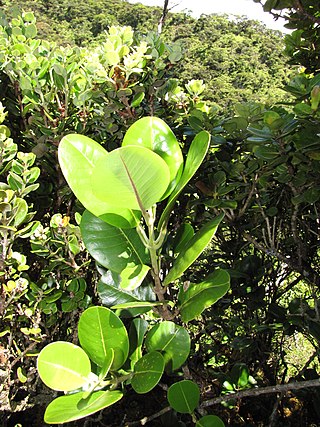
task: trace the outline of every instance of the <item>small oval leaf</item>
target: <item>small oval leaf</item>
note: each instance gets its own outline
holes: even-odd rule
[[[170,321],[165,321],[156,325],[148,332],[145,342],[148,352],[156,351],[160,351],[164,353],[164,356],[167,367],[171,370],[177,369],[184,363],[188,356],[190,351],[190,338],[188,332],[182,327]]]
[[[131,381],[131,385],[136,392],[140,394],[147,393],[155,387],[158,383],[162,375],[164,370],[165,362],[163,356],[159,352],[155,351],[145,355],[137,361],[134,367],[134,375]]]
[[[168,396],[167,394],[168,401],[171,407],[178,412],[192,414],[196,407],[198,406],[200,398],[200,394],[199,387],[192,381],[188,380],[184,380],[170,386],[168,390]]]
[[[99,366],[104,367],[108,349],[112,348],[114,351],[114,359],[111,368],[113,370],[119,369],[123,364],[127,358],[129,350],[129,343],[127,331],[122,322],[112,311],[104,307],[91,307],[84,311],[80,318],[78,326],[78,333],[80,344],[89,356],[91,360]]]
[[[79,347],[69,342],[59,341],[52,343],[43,348],[38,357],[37,366],[40,377],[45,384],[54,390],[61,391],[73,391],[85,385],[88,381],[88,377],[91,371],[91,364],[86,352]]]

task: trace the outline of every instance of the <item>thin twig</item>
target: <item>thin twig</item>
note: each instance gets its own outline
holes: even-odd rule
[[[281,384],[277,385],[250,389],[241,391],[234,393],[218,397],[205,401],[200,405],[201,408],[213,406],[232,399],[240,399],[246,397],[261,396],[259,395],[278,393],[284,393],[291,390],[295,390],[312,387],[320,387],[320,378],[315,380],[311,380],[299,382],[293,382],[285,384]]]

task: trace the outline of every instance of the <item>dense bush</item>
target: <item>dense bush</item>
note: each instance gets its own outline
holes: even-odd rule
[[[166,370],[162,387],[170,386],[169,404],[179,412],[190,414],[200,403],[200,411],[216,412],[230,425],[243,425],[243,419],[251,419],[252,425],[279,424],[295,425],[302,420],[308,425],[315,421],[319,405],[317,388],[295,391],[299,386],[288,381],[302,382],[318,378],[319,312],[319,148],[319,125],[320,79],[318,74],[298,74],[285,86],[292,103],[275,105],[253,102],[235,104],[233,113],[223,114],[205,100],[205,86],[201,80],[192,80],[185,85],[174,77],[173,70],[183,55],[178,45],[166,45],[155,33],[137,37],[130,28],[111,26],[101,43],[88,47],[64,47],[38,38],[34,14],[27,12],[2,23],[0,42],[0,83],[3,95],[0,134],[1,173],[0,210],[1,261],[1,407],[10,413],[52,400],[43,394],[43,387],[36,381],[35,356],[47,344],[55,340],[77,343],[77,324],[82,311],[92,304],[111,306],[127,303],[118,309],[125,328],[143,307],[161,302],[170,311],[158,309],[135,319],[134,324],[139,326],[138,352],[130,352],[131,364],[148,351],[134,371],[138,378],[145,363],[162,363],[161,354],[165,350],[142,341],[147,327],[145,321],[161,325],[161,317],[178,329],[186,321],[190,344],[190,357],[179,373]],[[166,230],[156,251],[163,268],[157,272],[155,260],[143,262],[164,284],[163,295],[155,280],[155,293],[126,289],[125,300],[119,300],[121,280],[131,287],[128,277],[116,278],[112,266],[101,261],[100,253],[108,253],[109,245],[99,249],[97,268],[84,246],[97,258],[88,230],[100,226],[88,211],[84,214],[80,232],[79,225],[85,207],[92,210],[85,192],[73,189],[73,181],[67,181],[79,200],[75,199],[65,181],[57,160],[57,149],[61,140],[68,141],[68,135],[76,133],[83,147],[90,147],[89,137],[97,141],[94,146],[117,152],[130,126],[145,116],[161,117],[172,129],[184,157],[191,152],[197,153],[192,142],[198,134],[211,136],[210,147],[194,177],[179,191],[172,189],[174,195],[168,207],[157,194],[159,224],[155,225],[155,212],[145,212],[145,231],[138,230],[149,251],[151,238],[166,224]],[[209,292],[211,284],[206,278],[215,270],[230,274],[230,290],[212,308],[208,303],[195,304],[192,313],[183,308],[186,301],[199,302],[192,293],[198,282]],[[204,225],[222,212],[224,217],[214,238],[202,255],[197,243]],[[200,386],[203,404],[197,397],[186,411],[171,397],[191,388],[190,395],[197,396],[194,381]],[[292,395],[273,396],[267,402],[260,396],[263,386],[284,385],[278,392],[292,390]],[[191,422],[191,417],[171,412],[162,425],[183,425]],[[182,280],[181,261],[194,243],[197,252]],[[71,148],[62,162],[63,173],[72,163]],[[108,375],[109,367],[100,363],[99,384]],[[148,408],[143,407],[132,419],[149,415]],[[223,395],[224,407],[218,406],[215,396]],[[80,338],[81,345],[86,348],[86,339]],[[163,393],[157,394],[164,407]],[[87,349],[90,358],[95,362],[93,353]],[[124,400],[133,398],[129,391]],[[202,18],[201,25],[212,18]],[[239,399],[229,399],[235,392]],[[119,419],[115,417],[113,423],[120,425]]]

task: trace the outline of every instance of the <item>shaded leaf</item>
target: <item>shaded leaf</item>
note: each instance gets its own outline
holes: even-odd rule
[[[162,355],[159,352],[155,351],[149,353],[145,355],[137,361],[134,367],[134,375],[131,381],[131,385],[136,392],[140,394],[147,393],[155,387],[158,383],[164,371],[165,361]]]
[[[200,391],[198,385],[192,381],[188,380],[184,380],[177,383],[171,385],[168,390],[168,396],[167,394],[168,401],[171,407],[178,412],[192,414],[196,407],[198,406],[200,398]]]

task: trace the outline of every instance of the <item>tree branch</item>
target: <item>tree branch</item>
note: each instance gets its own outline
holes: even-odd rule
[[[251,389],[240,391],[239,392],[218,397],[205,401],[200,405],[200,408],[203,408],[216,405],[222,402],[227,401],[233,399],[240,399],[246,397],[261,396],[259,395],[278,393],[284,393],[291,390],[295,390],[312,387],[320,387],[320,379],[315,380],[310,380],[299,382],[293,382],[285,384],[281,384],[277,385]]]

